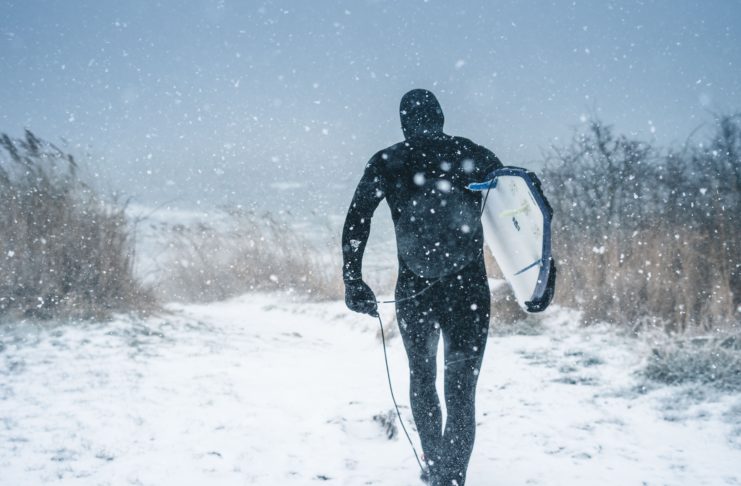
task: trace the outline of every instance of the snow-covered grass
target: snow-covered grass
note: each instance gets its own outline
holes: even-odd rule
[[[716,387],[730,391],[741,392],[741,333],[724,332],[709,336],[668,336],[664,334],[654,335],[650,342],[651,350],[644,373],[650,379],[669,384],[696,383],[711,384]]]
[[[388,439],[388,414],[391,408],[375,319],[349,313],[340,302],[313,304],[292,302],[284,295],[252,295],[220,303],[170,306],[170,314],[142,321],[122,317],[112,323],[45,327],[23,322],[2,328],[0,350],[0,484],[206,484],[309,485],[321,483],[344,485],[417,485],[416,464],[402,435]],[[741,396],[698,384],[667,386],[648,381],[640,374],[646,362],[634,338],[621,335],[608,326],[579,327],[577,313],[555,307],[524,334],[511,327],[497,327],[488,344],[477,397],[478,434],[467,485],[567,484],[574,485],[615,484],[741,484]],[[405,419],[409,421],[406,360],[400,338],[391,337],[388,350],[393,379]],[[393,308],[381,308],[384,321],[391,322]]]
[[[341,298],[343,294],[339,242],[329,241],[329,231],[305,231],[305,223],[288,215],[264,213],[260,214],[234,207],[210,212],[184,212],[169,208],[151,211],[138,207],[131,212],[134,218],[142,218],[142,231],[139,241],[141,259],[138,270],[143,280],[153,284],[159,297],[165,301],[192,302],[207,302],[227,299],[247,292],[285,290],[324,300]]]

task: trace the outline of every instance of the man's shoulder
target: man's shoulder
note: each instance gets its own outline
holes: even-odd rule
[[[410,145],[406,140],[387,147],[375,153],[371,158],[369,164],[381,169],[396,165],[394,161],[399,161],[403,159],[405,154],[408,152]]]
[[[401,153],[405,152],[409,149],[411,145],[409,141],[404,140],[387,147],[379,151],[376,155],[382,158],[386,158],[393,155],[397,155]]]
[[[486,148],[465,137],[457,136],[450,136],[453,143],[459,146],[464,149],[471,150],[477,150],[484,149]]]

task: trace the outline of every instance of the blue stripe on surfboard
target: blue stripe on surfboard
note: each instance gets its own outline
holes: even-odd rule
[[[541,263],[541,259],[538,259],[529,265],[514,274],[514,276],[517,276],[532,268]]]
[[[495,177],[491,179],[483,182],[477,183],[470,183],[466,188],[472,191],[486,191],[492,189],[496,187],[497,181]]]

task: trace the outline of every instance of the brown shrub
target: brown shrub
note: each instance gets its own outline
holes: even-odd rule
[[[129,224],[126,219],[123,206],[105,202],[78,178],[76,162],[72,156],[26,131],[25,139],[13,139],[3,133],[0,137],[0,265],[0,316],[21,316],[47,319],[52,317],[73,318],[107,318],[112,312],[152,310],[155,306],[153,294],[134,279],[133,267],[134,253]]]
[[[692,328],[707,329],[738,326],[741,301],[741,192],[741,124],[738,117],[720,117],[715,134],[708,143],[678,152],[661,152],[645,143],[613,135],[610,128],[593,121],[588,132],[577,135],[570,147],[554,151],[544,170],[544,186],[554,207],[554,253],[559,265],[559,278],[556,297],[560,303],[583,309],[586,322],[601,320],[637,327],[658,327],[672,331],[685,331]]]

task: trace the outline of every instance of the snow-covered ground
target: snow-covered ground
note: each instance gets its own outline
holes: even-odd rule
[[[280,295],[253,295],[211,305],[169,306],[170,313],[143,321],[125,317],[106,324],[43,326],[28,324],[3,325],[0,340],[0,484],[273,485],[420,485],[416,464],[402,435],[389,440],[379,417],[391,410],[376,320],[348,313],[341,303],[317,304],[290,302]],[[636,373],[642,363],[640,343],[601,327],[579,328],[574,312],[553,308],[542,321],[521,328],[526,334],[494,333],[489,342],[479,384],[477,442],[469,471],[469,485],[662,485],[741,484],[741,398],[707,388],[647,386]],[[389,360],[403,415],[409,420],[405,355],[399,337],[389,339]],[[390,322],[394,309],[386,306],[382,316]]]

